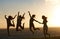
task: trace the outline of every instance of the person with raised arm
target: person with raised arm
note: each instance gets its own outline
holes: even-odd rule
[[[25,17],[24,18],[25,13],[24,12],[23,16],[19,15],[19,11],[18,13],[17,20],[16,31],[20,31],[21,31],[22,28],[23,31],[24,27],[24,22],[22,27],[21,23],[22,25],[22,21]],[[19,26],[21,28],[20,30],[19,30]]]
[[[47,22],[47,16],[46,18],[43,14],[42,19],[43,19],[43,23],[40,24],[43,24],[43,28],[44,38],[46,39],[46,35],[48,35],[50,39],[50,34],[48,32],[48,28],[47,24],[48,20]]]
[[[8,36],[10,36],[9,29],[11,26],[14,27],[15,27],[14,20],[13,22],[12,20],[16,17],[16,14],[14,18],[12,16],[8,16],[8,19],[5,14],[5,18],[7,23],[7,28]],[[12,22],[11,24],[11,20],[12,21]]]
[[[41,30],[39,28],[35,28],[34,23],[33,23],[35,21],[39,23],[41,23],[33,18],[35,18],[35,15],[34,14],[31,16],[30,11],[28,11],[30,17],[29,26],[30,30],[34,34],[34,31],[33,30]],[[32,29],[34,29],[32,30]]]

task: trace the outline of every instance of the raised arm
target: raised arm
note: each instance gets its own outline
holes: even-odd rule
[[[15,15],[13,19],[16,19],[14,18],[18,15]]]
[[[28,11],[30,18],[31,16],[30,11]]]
[[[24,17],[25,13],[24,13],[22,17]]]
[[[20,11],[19,13],[18,11],[18,17],[19,15]]]
[[[5,14],[5,19],[7,19],[6,15]]]

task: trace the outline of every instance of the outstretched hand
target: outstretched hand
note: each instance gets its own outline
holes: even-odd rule
[[[28,11],[30,18],[31,16],[30,11]]]
[[[30,13],[30,11],[27,12]]]
[[[20,13],[19,10],[18,13]]]
[[[5,16],[6,16],[6,15],[5,14]]]
[[[20,13],[18,10],[18,15],[19,17],[19,13]]]
[[[6,14],[5,17],[7,20]]]
[[[13,19],[17,16],[16,14]]]

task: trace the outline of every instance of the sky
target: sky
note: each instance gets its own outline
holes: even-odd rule
[[[14,17],[16,14],[17,16],[18,11],[20,11],[20,15],[23,15],[25,12],[25,19],[21,22],[24,23],[25,23],[25,28],[29,27],[29,20],[30,18],[28,12],[29,10],[31,13],[31,15],[34,14],[36,15],[35,19],[41,22],[42,22],[42,15],[45,15],[48,19],[48,27],[60,27],[60,17],[59,19],[60,14],[59,16],[60,10],[59,12],[60,8],[60,0],[0,0],[0,28],[6,28],[7,24],[6,26],[6,18],[5,20],[4,15],[7,15],[7,17],[10,15]],[[43,25],[36,22],[34,22],[36,28],[37,27],[43,27]],[[17,17],[13,20],[15,21],[15,25],[16,25],[16,21]]]

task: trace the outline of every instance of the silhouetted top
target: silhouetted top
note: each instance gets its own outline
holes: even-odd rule
[[[16,16],[13,18],[12,16],[8,16],[8,19],[5,14],[5,18],[7,21],[7,26],[11,26],[11,20],[13,20]]]
[[[25,13],[24,12],[23,16],[19,15],[19,11],[18,13],[17,20],[17,25],[21,25],[21,23],[24,18]]]
[[[48,17],[42,16],[44,27],[47,27],[47,21],[48,23],[47,18]]]
[[[7,19],[6,17],[7,23],[7,25],[10,26],[11,24],[11,20],[13,19],[10,15]]]
[[[20,25],[23,17],[21,17],[21,14],[18,18],[18,21],[17,21]]]
[[[33,25],[33,21],[35,21],[35,20],[32,16],[30,19],[30,24]]]
[[[34,26],[34,23],[33,22],[35,21],[39,23],[41,22],[39,22],[33,18],[35,18],[35,17],[34,13],[31,17],[30,11],[28,11],[30,18],[30,22],[29,20],[30,24],[28,25],[33,26]]]

